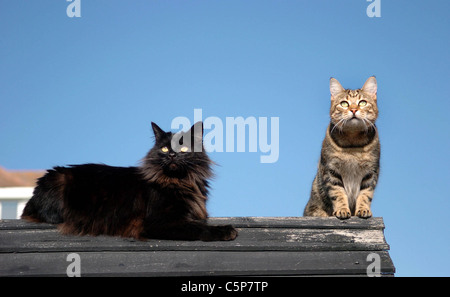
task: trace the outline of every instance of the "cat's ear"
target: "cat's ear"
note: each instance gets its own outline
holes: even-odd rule
[[[339,82],[338,80],[332,77],[330,79],[330,91],[332,98],[335,97],[342,92],[345,91],[345,90]]]
[[[368,94],[373,96],[377,94],[377,82],[375,76],[370,76],[365,83],[362,88],[362,91]]]
[[[191,140],[193,141],[193,151],[196,152],[202,152],[203,148],[203,123],[200,121],[199,121],[192,126],[189,132],[191,136]]]
[[[163,135],[165,135],[165,133],[158,125],[153,122],[151,122],[152,127],[155,137],[156,141],[160,140]]]
[[[193,137],[195,141],[200,141],[201,143],[203,136],[203,123],[202,121],[198,121],[191,127],[190,132]]]

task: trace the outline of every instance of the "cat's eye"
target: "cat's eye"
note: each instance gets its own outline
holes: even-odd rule
[[[180,151],[182,152],[186,152],[190,149],[188,147],[184,146],[182,147],[181,147]]]
[[[363,107],[367,105],[367,101],[363,100],[362,100],[357,104],[362,107]]]
[[[347,108],[349,105],[350,104],[346,101],[342,101],[340,104],[342,107]]]
[[[168,147],[162,147],[161,150],[162,152],[167,153],[169,151]]]

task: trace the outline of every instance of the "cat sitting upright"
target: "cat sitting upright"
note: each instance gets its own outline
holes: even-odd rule
[[[372,216],[371,203],[379,175],[380,145],[377,129],[375,123],[378,116],[377,99],[377,80],[372,76],[367,80],[362,88],[356,90],[344,89],[336,79],[331,78],[330,82],[331,102],[330,116],[331,120],[326,132],[325,138],[323,142],[317,174],[313,182],[310,198],[304,210],[304,216],[335,216],[340,219],[346,219],[353,215],[363,218],[368,218]]]
[[[22,214],[22,219],[37,222],[56,224],[62,233],[81,235],[106,235],[131,237],[143,240],[150,238],[157,239],[217,241],[235,239],[238,233],[231,225],[217,226],[207,225],[206,220],[208,216],[206,206],[209,184],[208,179],[212,176],[211,161],[204,150],[202,141],[203,133],[203,123],[198,121],[188,132],[173,133],[164,131],[152,122],[152,126],[155,137],[155,145],[148,153],[139,167],[115,167],[98,164],[73,165],[68,167],[55,167],[39,179],[32,198],[28,202]]]

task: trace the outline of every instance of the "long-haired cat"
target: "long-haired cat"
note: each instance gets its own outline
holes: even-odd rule
[[[22,218],[30,221],[57,224],[62,233],[81,235],[106,235],[132,237],[142,240],[148,239],[201,240],[205,241],[232,240],[236,238],[237,232],[231,225],[217,226],[207,225],[206,220],[208,216],[206,206],[209,184],[208,179],[212,176],[211,161],[203,148],[202,140],[203,134],[203,123],[198,121],[189,131],[176,133],[165,132],[152,122],[152,126],[155,137],[155,144],[142,161],[140,167],[115,167],[97,164],[74,165],[67,167],[55,167],[40,178],[33,194],[23,211]]]
[[[353,215],[363,218],[372,217],[371,204],[375,187],[377,183],[379,173],[380,147],[378,133],[375,123],[378,115],[377,100],[377,82],[373,75],[367,80],[362,88],[356,90],[344,89],[336,79],[331,78],[330,82],[331,102],[330,116],[331,120],[326,132],[325,138],[323,142],[317,174],[313,182],[310,198],[304,210],[304,216],[335,216],[340,219],[346,219]]]

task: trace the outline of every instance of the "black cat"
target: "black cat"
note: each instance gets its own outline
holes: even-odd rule
[[[68,167],[55,167],[39,179],[33,194],[23,211],[22,218],[30,221],[57,224],[63,234],[92,235],[106,235],[132,237],[142,240],[149,238],[160,239],[198,240],[209,241],[236,239],[237,232],[231,225],[219,226],[211,226],[206,223],[207,216],[206,203],[209,185],[208,180],[212,175],[211,166],[212,162],[204,151],[202,142],[203,132],[203,122],[198,122],[187,132],[172,133],[161,130],[156,124],[152,123],[155,139],[155,144],[145,157],[140,167],[115,167],[98,164],[73,165]]]

